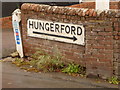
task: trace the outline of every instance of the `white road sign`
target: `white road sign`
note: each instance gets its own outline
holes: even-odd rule
[[[20,13],[21,15],[20,9],[16,9],[12,14],[12,22],[13,26],[14,34],[16,45],[16,49],[22,59],[23,55],[24,57],[23,53],[23,49],[21,35],[19,25],[20,20],[21,21]]]
[[[84,42],[84,29],[83,25],[70,24],[64,23],[55,22],[47,21],[32,19],[28,19],[27,24],[27,32],[28,36],[41,38],[46,39],[58,41],[70,43],[81,45],[82,45],[86,44]]]

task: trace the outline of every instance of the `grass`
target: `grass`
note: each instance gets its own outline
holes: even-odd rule
[[[33,59],[31,59],[29,63],[30,63],[31,66],[37,68],[39,70],[46,72],[50,72],[55,71],[62,68],[63,64],[62,60],[61,62],[61,57],[57,56],[54,56],[54,57],[47,54],[43,52],[39,51],[37,52],[30,57]]]
[[[74,73],[77,74],[75,73],[80,74],[85,74],[85,67],[83,67],[78,64],[70,63],[72,64],[68,64],[67,67],[63,68],[62,71],[62,72],[70,74]]]
[[[30,59],[24,60],[25,59],[16,58],[12,63],[21,68],[22,69],[23,69],[29,72],[33,71],[34,72],[42,72],[40,71],[45,72],[61,72],[66,73],[73,76],[80,76],[85,77],[86,72],[86,68],[78,64],[73,63],[69,63],[67,64],[60,59],[62,59],[61,55],[57,54],[58,55],[51,56],[45,53],[46,52],[39,51],[35,53],[28,58]],[[120,82],[118,79],[119,78],[114,76],[110,78],[108,78],[108,82],[112,84],[117,84],[117,86]]]
[[[72,63],[68,64],[67,64],[61,60],[62,58],[62,56],[61,55],[57,53],[56,55],[52,56],[49,55],[44,52],[40,51],[37,51],[37,52],[30,56],[29,59],[25,60],[18,58],[14,59],[16,60],[11,63],[15,64],[22,69],[29,71],[33,71],[38,72],[40,71],[45,72],[61,72],[69,74],[73,75],[71,74],[84,74],[85,76],[85,67],[80,66],[82,65]]]
[[[13,61],[12,62],[12,63],[17,65],[19,67],[24,65],[28,65],[30,64],[22,59],[18,58],[17,58]]]
[[[117,84],[117,86],[120,82],[118,79],[119,78],[115,76],[111,76],[113,77],[108,78],[108,82],[112,84]]]

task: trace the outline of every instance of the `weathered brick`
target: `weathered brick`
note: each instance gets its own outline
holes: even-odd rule
[[[105,31],[113,31],[113,28],[112,27],[109,27],[105,28]]]
[[[101,41],[105,39],[105,37],[103,36],[96,36],[96,40]]]
[[[98,60],[101,62],[108,62],[112,60],[110,59],[105,59],[103,58]]]
[[[113,45],[113,42],[112,41],[108,41],[100,39],[102,40],[98,41],[100,43],[98,44],[105,45]]]
[[[93,48],[96,49],[104,49],[106,47],[103,45],[95,45],[94,43]]]
[[[120,45],[118,29],[119,29],[118,24],[118,22],[117,24],[119,18],[115,17],[116,12],[111,11],[107,11],[110,13],[106,13],[104,10],[99,16],[97,11],[93,9],[78,9],[66,7],[58,7],[40,5],[40,6],[32,4],[33,5],[28,4],[24,4],[23,6],[22,4],[22,34],[24,50],[25,55],[29,56],[32,52],[32,55],[37,49],[38,48],[46,52],[51,55],[54,55],[56,51],[57,52],[60,52],[61,56],[65,57],[62,60],[69,62],[74,62],[78,64],[78,63],[84,65],[87,69],[87,74],[89,74],[91,73],[95,75],[99,75],[103,77],[106,76],[112,76],[114,72],[114,70],[117,70],[114,63],[117,62],[118,62],[118,53],[120,53],[119,46]],[[34,19],[38,19],[42,20],[58,22],[63,23],[69,23],[76,24],[80,25],[81,24],[84,26],[85,30],[85,46],[72,44],[67,43],[50,40],[43,39],[39,38],[29,37],[27,35],[27,19],[31,19],[30,18]]]
[[[98,32],[98,35],[107,36],[112,36],[112,32]]]

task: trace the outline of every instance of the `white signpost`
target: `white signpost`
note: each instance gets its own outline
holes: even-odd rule
[[[84,36],[84,29],[83,25],[70,24],[55,22],[47,21],[32,19],[28,19],[27,24],[27,32],[28,36],[41,38],[46,39],[58,41],[70,43],[81,45],[85,45]]]
[[[13,12],[12,17],[12,22],[13,26],[14,34],[16,45],[16,49],[20,56],[21,57],[23,57],[23,50],[22,43],[20,30],[19,25],[19,21],[20,23],[21,19],[20,15],[21,13],[19,9],[17,9]]]
[[[109,10],[109,4],[110,0],[96,0],[96,10]]]

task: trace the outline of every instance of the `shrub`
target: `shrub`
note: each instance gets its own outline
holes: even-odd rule
[[[71,63],[73,64],[68,64],[68,66],[67,67],[62,69],[62,73],[63,72],[71,74],[72,73],[85,74],[85,68],[77,64],[75,64]]]
[[[43,52],[36,52],[35,54],[30,57],[34,58],[30,61],[30,65],[37,68],[37,69],[41,70],[45,72],[50,71],[54,71],[58,69],[61,69],[63,66],[64,65],[62,61],[61,62],[61,57],[59,56],[55,56],[53,57],[44,53],[43,55]]]
[[[16,58],[12,63],[17,65],[19,67],[23,65],[29,65],[29,63],[23,60],[24,59]]]
[[[118,77],[114,76],[112,76],[112,77],[108,79],[108,82],[112,84],[119,84],[120,82],[118,79]]]

